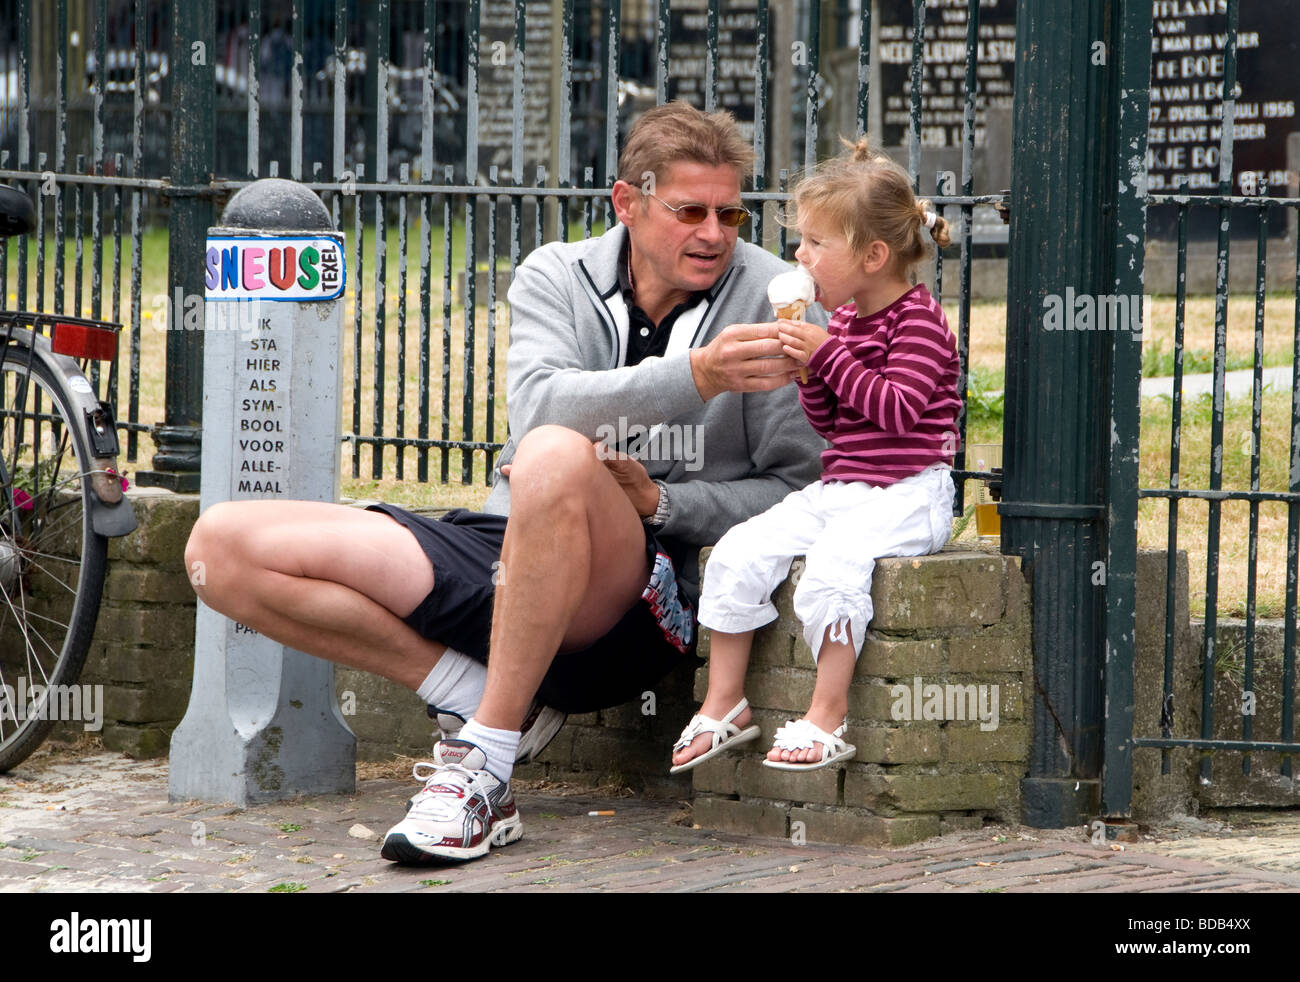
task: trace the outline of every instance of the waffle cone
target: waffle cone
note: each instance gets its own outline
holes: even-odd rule
[[[801,301],[796,301],[795,303],[774,308],[775,316],[779,319],[802,321],[807,305]],[[798,370],[800,379],[804,384],[808,383],[807,371],[805,366],[800,366]]]

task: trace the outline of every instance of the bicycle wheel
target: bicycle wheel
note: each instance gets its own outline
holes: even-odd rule
[[[0,773],[29,757],[59,720],[86,713],[78,694],[69,689],[83,667],[97,619],[106,566],[107,539],[93,532],[87,498],[93,493],[86,473],[91,457],[83,425],[73,414],[64,381],[23,345],[0,346]]]

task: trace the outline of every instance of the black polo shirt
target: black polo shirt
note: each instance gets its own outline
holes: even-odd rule
[[[618,283],[629,314],[629,321],[626,365],[638,364],[647,357],[664,355],[673,326],[682,313],[695,307],[701,300],[712,296],[713,289],[696,291],[686,300],[676,306],[656,325],[635,302],[633,289],[628,273],[630,242],[625,241],[618,265]]]

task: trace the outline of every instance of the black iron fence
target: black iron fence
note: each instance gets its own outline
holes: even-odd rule
[[[1250,98],[1238,84],[1240,0],[1227,0],[1223,25],[1219,107],[1215,113],[1218,152],[1205,155],[1218,172],[1216,185],[1193,196],[1184,184],[1175,194],[1146,194],[1145,168],[1125,177],[1139,177],[1141,206],[1175,211],[1177,255],[1170,426],[1165,440],[1144,448],[1148,458],[1169,454],[1166,487],[1137,487],[1138,481],[1113,482],[1108,496],[1110,561],[1123,572],[1131,570],[1137,548],[1139,501],[1165,501],[1167,508],[1165,626],[1159,734],[1133,732],[1132,603],[1109,598],[1104,813],[1126,815],[1131,805],[1133,748],[1160,748],[1162,773],[1170,774],[1173,748],[1199,750],[1199,780],[1208,785],[1214,777],[1213,751],[1240,753],[1241,774],[1250,775],[1253,755],[1276,754],[1279,775],[1292,779],[1292,755],[1300,751],[1295,732],[1297,559],[1300,542],[1300,250],[1293,234],[1271,243],[1295,267],[1293,296],[1280,299],[1292,312],[1289,364],[1272,372],[1282,382],[1269,388],[1290,403],[1269,419],[1273,452],[1289,447],[1289,466],[1279,486],[1262,487],[1264,451],[1265,331],[1271,229],[1286,228],[1286,214],[1300,212],[1300,199],[1268,194],[1267,184],[1233,166],[1234,146],[1240,138],[1235,121],[1239,104]],[[1187,328],[1188,225],[1198,211],[1216,226],[1212,360],[1206,394],[1183,391],[1191,385],[1184,364]],[[1197,641],[1201,657],[1199,708],[1175,702],[1177,636],[1177,550],[1190,548],[1195,559],[1204,558],[1204,627]],[[1243,245],[1254,268],[1253,315],[1248,331],[1253,342],[1247,366],[1250,406],[1245,426],[1227,434],[1230,265],[1240,261]],[[1244,610],[1239,599],[1233,604],[1244,617],[1244,646],[1240,652],[1225,653],[1219,644],[1225,508],[1239,502],[1247,508]],[[1258,601],[1261,534],[1275,573],[1283,565],[1281,659],[1267,685],[1257,675]],[[1112,460],[1130,463],[1110,470],[1136,478],[1139,455],[1138,399],[1115,399]],[[1115,391],[1137,394],[1137,346],[1117,344]],[[1216,691],[1232,684],[1239,739],[1225,738],[1216,721]],[[1192,460],[1183,455],[1189,415],[1202,420],[1208,410],[1208,445]],[[1283,557],[1275,534],[1261,533],[1261,508],[1273,504],[1285,511],[1286,539]],[[1180,539],[1180,515],[1185,523],[1203,502],[1206,526],[1204,543]],[[1225,482],[1225,457],[1234,454],[1249,461],[1241,483]],[[1257,733],[1256,716],[1266,712],[1278,722],[1276,733]],[[1135,87],[1148,84],[1151,70],[1143,66],[1130,82]],[[1189,486],[1188,472],[1205,470],[1204,487]],[[1191,734],[1185,722],[1199,711],[1199,733]],[[1232,235],[1241,226],[1254,231],[1253,241]],[[1196,592],[1202,586],[1194,574],[1189,588]]]
[[[0,110],[0,179],[23,181],[37,198],[41,227],[32,244],[17,243],[14,301],[20,306],[72,305],[125,323],[131,342],[126,378],[109,377],[109,395],[125,390],[121,414],[131,461],[148,422],[139,419],[140,331],[157,297],[141,296],[146,232],[182,197],[219,201],[254,177],[276,175],[300,179],[327,198],[340,225],[352,231],[354,325],[347,441],[353,445],[352,474],[407,476],[407,450],[415,454],[415,479],[429,481],[428,454],[440,456],[439,480],[450,480],[450,455],[459,450],[461,480],[486,479],[492,455],[503,444],[496,351],[504,311],[499,288],[524,254],[545,240],[596,231],[611,219],[607,195],[621,136],[640,111],[673,95],[694,91],[703,108],[736,107],[758,155],[746,201],[758,207],[749,235],[786,255],[788,232],[771,221],[791,171],[871,124],[872,11],[808,2],[721,7],[716,0],[685,5],[467,0],[216,1],[210,39],[199,36],[192,5],[124,0],[0,0],[6,12],[0,71],[14,77]],[[964,366],[969,334],[972,212],[1001,200],[1000,193],[975,194],[972,162],[977,125],[980,2],[967,9],[960,172],[924,172],[920,78],[926,39],[926,5],[916,4],[911,29],[911,119],[897,152],[937,204],[951,207],[963,233],[949,254],[958,264],[958,328]],[[182,188],[175,179],[176,161],[189,148],[172,146],[177,71],[201,62],[212,83],[192,112],[211,112],[216,132],[206,185]],[[827,126],[829,48],[851,37],[858,57],[829,107],[857,129]],[[190,398],[169,425],[197,419],[197,379],[188,379]],[[544,114],[538,114],[536,73],[550,73]],[[170,328],[184,319],[167,287]],[[71,300],[64,282],[67,250],[73,250]],[[28,296],[28,248],[35,248],[35,278]],[[674,76],[677,67],[703,70],[701,79]],[[940,256],[934,292],[943,289],[944,258]],[[51,283],[46,283],[47,248],[53,250]],[[774,29],[783,33],[782,51],[773,50]],[[408,306],[408,274],[418,300]],[[407,269],[418,247],[419,273]],[[419,327],[408,343],[407,320]]]
[[[1290,365],[1285,368],[1283,385],[1266,387],[1289,398],[1288,419],[1270,419],[1274,432],[1284,428],[1290,435],[1290,464],[1284,486],[1263,487],[1260,479],[1264,457],[1265,334],[1270,216],[1300,209],[1297,198],[1233,196],[1230,166],[1225,168],[1215,196],[1149,195],[1148,202],[1176,207],[1178,273],[1167,487],[1141,488],[1136,497],[1167,501],[1166,631],[1160,736],[1134,736],[1133,746],[1161,748],[1163,773],[1169,773],[1172,747],[1201,749],[1200,778],[1208,783],[1213,775],[1211,750],[1239,752],[1242,775],[1252,773],[1252,753],[1279,753],[1279,774],[1292,779],[1292,754],[1300,751],[1295,732],[1295,660],[1298,547],[1300,543],[1300,332],[1300,260],[1295,260],[1294,324]],[[1210,429],[1207,479],[1204,487],[1186,487],[1182,443],[1189,400],[1185,397],[1184,336],[1187,327],[1185,282],[1188,259],[1187,226],[1194,208],[1214,212],[1218,223],[1212,378],[1208,402]],[[1205,622],[1199,642],[1202,662],[1199,735],[1176,736],[1176,722],[1190,707],[1175,705],[1174,690],[1176,554],[1179,547],[1179,505],[1206,503]],[[1276,690],[1279,730],[1275,738],[1255,733],[1255,718],[1265,705],[1257,698],[1256,655],[1262,505],[1285,504],[1286,528],[1282,622],[1284,633],[1280,683]],[[1239,501],[1248,507],[1244,646],[1231,660],[1240,662],[1237,696],[1240,739],[1216,738],[1216,687],[1223,687],[1235,672],[1227,672],[1219,638],[1224,507]],[[1247,428],[1230,437],[1225,430],[1228,402],[1228,278],[1233,249],[1232,225],[1241,216],[1257,229],[1253,253],[1245,258],[1254,265],[1253,345],[1249,368],[1249,408]],[[1248,457],[1247,487],[1225,485],[1225,456],[1234,453]],[[1227,89],[1231,91],[1237,45],[1227,45]]]
[[[993,91],[990,61],[1007,41],[980,17],[1030,9],[1048,32],[1059,26],[1035,4],[961,0],[833,4],[810,0],[580,3],[576,0],[214,0],[209,4],[134,0],[0,0],[0,179],[25,186],[38,205],[37,235],[0,246],[0,305],[104,317],[126,325],[128,358],[99,379],[117,404],[133,462],[145,432],[158,437],[158,470],[185,469],[186,453],[168,454],[168,440],[196,448],[201,332],[182,331],[198,288],[175,271],[164,282],[168,376],[165,426],[141,419],[142,388],[158,370],[141,362],[154,300],[144,288],[163,262],[156,229],[166,218],[170,255],[198,254],[223,198],[255,178],[277,174],[302,181],[322,195],[349,236],[353,333],[344,419],[353,477],[485,482],[506,434],[498,352],[505,340],[504,285],[524,255],[543,241],[595,234],[611,220],[607,193],[623,134],[641,110],[676,95],[737,112],[758,156],[743,197],[756,213],[746,235],[785,256],[791,244],[774,218],[792,171],[838,149],[837,138],[868,132],[908,166],[918,189],[947,210],[959,233],[933,269],[932,292],[941,299],[956,262],[955,321],[965,388],[971,340],[971,288],[978,214],[1008,201],[999,187],[977,185],[977,146]],[[1261,487],[1261,378],[1267,222],[1259,220],[1249,488],[1223,487],[1228,270],[1233,216],[1297,209],[1295,198],[1234,196],[1230,162],[1214,196],[1123,195],[1109,221],[1118,264],[1114,294],[1140,294],[1147,206],[1176,211],[1180,272],[1186,269],[1187,216],[1196,209],[1218,210],[1219,234],[1208,486],[1187,488],[1180,441],[1186,407],[1181,398],[1185,281],[1179,276],[1168,488],[1138,488],[1141,343],[1122,331],[1092,365],[1021,366],[1023,351],[1007,345],[1007,404],[1031,414],[1030,389],[1076,392],[1082,368],[1104,369],[1108,379],[1092,406],[1109,413],[1114,439],[1061,452],[1106,461],[1096,472],[1105,500],[1075,505],[1024,498],[1003,503],[1011,526],[1051,514],[1092,525],[1080,542],[1105,541],[1104,634],[1082,633],[1088,645],[1105,643],[1105,813],[1127,812],[1133,747],[1223,750],[1282,753],[1282,773],[1289,776],[1294,736],[1295,629],[1300,492],[1300,340],[1291,360],[1291,463],[1286,487]],[[1179,547],[1179,504],[1208,501],[1203,699],[1199,737],[1177,736],[1172,700],[1173,636],[1166,644],[1165,713],[1160,736],[1132,735],[1133,582],[1139,500],[1167,499],[1170,561]],[[1212,722],[1221,508],[1228,501],[1248,502],[1251,569],[1259,543],[1258,506],[1279,501],[1287,510],[1281,728],[1276,739],[1261,738],[1243,713],[1241,741],[1214,739]],[[1059,22],[1079,34],[1077,67],[1087,71],[1083,37],[1119,40],[1124,85],[1109,124],[1145,148],[1151,17],[1138,0],[1122,0],[1107,28]],[[1068,173],[1037,174],[1016,188],[1014,221],[1030,229],[1047,198],[1093,181],[1085,146]],[[1016,114],[1060,122],[1074,97],[1031,82]],[[1041,768],[1096,781],[1103,751],[1094,747],[1059,766],[1043,754]],[[940,86],[926,75],[926,60],[941,44],[959,53]],[[1233,92],[1237,0],[1229,0],[1225,92]],[[1254,673],[1254,572],[1247,597],[1246,679]],[[191,120],[212,120],[202,139],[177,138],[180,106]],[[1038,458],[1015,453],[1008,433],[1008,489]],[[1042,311],[1042,294],[1015,295],[1016,270],[1008,314]],[[1036,697],[1042,742],[1052,736],[1050,695]],[[1101,687],[1080,700],[1079,726],[1101,708]],[[948,117],[926,107],[926,92],[949,100]],[[957,477],[965,478],[966,426],[962,418]],[[1017,47],[1017,72],[1035,57]]]

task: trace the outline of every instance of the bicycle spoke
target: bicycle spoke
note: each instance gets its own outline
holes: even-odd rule
[[[66,629],[67,625],[66,621],[61,620],[39,613],[29,611],[27,616],[31,619],[44,621],[62,628]]]
[[[25,603],[21,604],[21,614],[19,608],[15,606],[4,584],[0,582],[0,591],[9,607],[17,615],[17,623],[24,646],[24,652],[27,657],[27,668],[30,678],[32,643],[28,632],[31,630],[26,611]],[[26,600],[20,589],[19,595],[21,600]]]
[[[46,553],[28,548],[26,548],[21,551],[24,558],[38,557],[44,559],[71,565],[80,566],[82,561],[78,558],[52,553]],[[41,571],[53,577],[54,575],[52,571],[43,566],[37,566]]]
[[[71,511],[64,511],[56,516],[57,524],[52,523],[48,520],[40,523],[39,529],[33,528],[31,534],[27,536],[27,540],[40,539],[48,540],[56,535],[61,535],[65,530],[81,523],[84,512],[84,507]],[[79,499],[76,504],[81,507],[84,503]]]
[[[35,650],[30,635],[34,634],[52,655],[56,664],[60,653],[55,650],[45,638],[31,623],[32,614],[26,611],[24,602],[24,613],[19,626],[24,639],[25,653],[26,657],[27,679],[32,679],[32,663]],[[45,684],[49,684],[49,675],[38,660],[37,667]],[[4,596],[11,610],[17,611],[9,597],[8,592],[0,583],[0,591]],[[20,592],[20,597],[25,600],[25,596]]]
[[[70,509],[65,506],[60,506],[60,510],[51,518],[48,512],[41,515],[41,520],[33,519],[29,522],[30,532],[26,535],[28,539],[48,538],[55,532],[61,533],[75,522],[79,524],[84,514],[84,502],[79,498],[73,503],[78,507]]]
[[[75,588],[70,586],[57,577],[50,570],[38,563],[32,562],[32,567],[45,574],[46,577],[62,586],[67,592],[75,596],[77,592]],[[29,553],[23,552],[24,557],[29,557]]]

